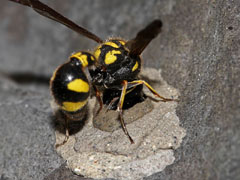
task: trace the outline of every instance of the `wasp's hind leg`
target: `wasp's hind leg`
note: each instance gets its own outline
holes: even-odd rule
[[[122,111],[124,100],[126,93],[128,83],[125,79],[122,83],[123,87],[122,85],[122,90],[120,98],[117,109],[118,113],[119,111],[120,121],[121,125],[124,132],[128,137],[132,145],[133,143],[134,145],[134,142],[132,138],[131,137],[128,132],[125,124],[123,118],[123,111]]]
[[[65,138],[63,142],[55,145],[56,149],[57,148],[63,145],[68,141],[69,137],[69,121],[67,117],[64,118],[65,125],[64,123],[65,134]]]
[[[170,101],[174,101],[178,102],[180,100],[176,99],[172,99],[166,98],[158,94],[154,88],[149,85],[146,81],[142,80],[134,80],[136,81],[128,82],[128,84],[132,84],[133,86],[137,86],[143,84],[157,97],[161,99],[161,101],[165,102]]]

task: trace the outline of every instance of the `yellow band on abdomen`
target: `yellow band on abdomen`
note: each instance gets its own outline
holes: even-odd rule
[[[86,101],[78,102],[63,102],[63,103],[61,108],[66,111],[70,112],[74,112],[79,110],[85,106],[86,105],[88,100],[84,100]]]
[[[82,92],[86,93],[89,92],[89,86],[88,82],[86,82],[81,79],[76,79],[74,80],[69,83],[68,82],[67,89],[69,90],[77,92]]]
[[[74,57],[78,59],[81,63],[83,67],[87,67],[88,65],[88,59],[87,55],[80,53],[82,52],[77,52],[79,53],[76,53],[70,56],[70,58],[73,58]]]

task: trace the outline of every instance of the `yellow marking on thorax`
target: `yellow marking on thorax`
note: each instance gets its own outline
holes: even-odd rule
[[[66,111],[70,112],[74,112],[81,109],[82,108],[86,105],[88,100],[84,100],[86,101],[76,102],[63,102],[63,104],[61,108]]]
[[[95,61],[94,57],[91,55],[90,57],[92,61]]]
[[[118,41],[123,45],[127,44],[126,43],[125,41],[121,40]]]
[[[133,65],[132,71],[135,71],[138,67],[139,66],[137,60],[134,66]]]
[[[69,90],[77,92],[85,92],[85,93],[89,92],[89,86],[88,82],[86,82],[80,79],[76,79],[67,84],[67,86],[68,90]]]
[[[77,52],[79,53],[76,53],[70,56],[72,57],[69,58],[73,58],[74,57],[78,59],[81,63],[83,67],[87,67],[88,65],[88,59],[87,55],[81,53],[81,52]]]
[[[117,54],[121,54],[121,51],[117,50],[113,50],[111,51],[110,51],[106,54],[105,59],[105,64],[110,64],[114,63],[117,59],[116,53]]]
[[[103,44],[104,45],[108,45],[114,48],[119,48],[119,47],[116,43],[109,41]]]

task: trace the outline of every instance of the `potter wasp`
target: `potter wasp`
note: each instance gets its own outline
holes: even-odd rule
[[[50,81],[50,88],[54,99],[60,110],[69,117],[74,117],[74,115],[79,114],[87,105],[88,99],[90,95],[90,86],[92,86],[100,106],[98,113],[103,108],[103,94],[111,94],[106,101],[109,109],[116,109],[119,113],[119,118],[123,131],[128,137],[131,143],[135,143],[128,132],[123,119],[123,105],[129,101],[125,97],[135,91],[138,95],[142,90],[142,86],[144,85],[157,97],[162,101],[172,101],[175,99],[169,99],[160,95],[145,81],[138,78],[141,68],[141,54],[150,42],[158,35],[161,30],[162,24],[160,20],[155,20],[148,25],[143,29],[137,33],[136,37],[128,41],[123,40],[119,38],[111,38],[104,41],[93,33],[79,26],[56,11],[38,0],[10,0],[12,1],[30,7],[38,13],[44,16],[60,23],[66,26],[81,35],[85,36],[99,44],[93,52],[81,51],[73,54],[69,57],[67,62],[57,68],[54,73]],[[85,72],[86,67],[89,71],[91,80],[89,81]]]

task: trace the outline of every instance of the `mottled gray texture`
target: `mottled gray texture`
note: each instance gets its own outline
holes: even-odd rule
[[[162,67],[164,79],[169,83],[180,90],[181,96],[177,112],[183,127],[187,129],[187,135],[181,147],[176,152],[176,159],[175,163],[160,173],[155,174],[145,179],[240,179],[240,130],[240,86],[240,29],[240,1],[232,0],[203,1],[199,0],[130,0],[115,1],[107,0],[62,1],[56,0],[48,3],[58,10],[104,39],[110,35],[121,36],[127,39],[135,36],[136,32],[155,18],[161,18],[163,22],[163,30],[160,36],[150,44],[143,55],[145,65],[152,67]],[[28,72],[37,75],[32,80],[45,80],[37,77],[48,77],[59,64],[63,63],[72,51],[92,49],[96,44],[85,38],[81,37],[62,26],[41,17],[34,12],[18,5],[3,1],[0,7],[0,71],[7,73],[21,73]],[[3,83],[1,83],[1,135],[10,140],[1,142],[1,147],[9,146],[8,152],[14,157],[14,153],[21,145],[11,140],[14,133],[25,127],[25,119],[32,123],[31,129],[35,130],[40,127],[34,124],[38,122],[45,125],[45,129],[50,128],[49,118],[41,108],[47,107],[47,111],[50,115],[50,107],[47,103],[49,98],[47,88],[42,89],[43,84],[36,85],[29,83],[24,86],[24,93],[20,93],[23,87],[19,85],[7,91],[2,90]],[[37,137],[43,137],[40,142],[33,138],[26,147],[31,147],[31,152],[39,152],[38,148],[28,145],[33,142],[37,146],[42,147],[42,144],[48,144],[50,149],[54,143],[53,136],[46,138],[46,130],[35,131]],[[23,107],[15,105],[20,99],[24,101],[28,99],[30,105],[36,107],[37,111],[44,112],[41,116],[31,108],[26,110],[27,118],[22,114],[18,114],[18,121],[15,120],[17,112],[23,111]],[[8,169],[8,176],[13,177],[14,173],[22,170],[30,164],[38,164],[40,159],[28,159],[26,164],[17,170],[13,167]],[[5,162],[13,159],[12,164],[22,164],[26,162],[19,158],[9,158],[5,156],[0,160]],[[39,174],[48,176],[47,172],[42,169],[37,169]],[[58,160],[53,160],[46,167],[54,167]],[[2,76],[7,86],[12,82]],[[26,137],[31,137],[30,131],[26,131]],[[25,174],[30,178],[32,171]],[[7,116],[9,120],[4,122],[4,118]],[[54,152],[47,155],[54,157]],[[10,125],[16,121],[17,126]],[[30,91],[33,87],[35,95]],[[41,158],[47,158],[44,153]],[[40,99],[43,104],[39,103]]]
[[[47,88],[39,88],[39,92],[35,87],[22,87],[1,76],[0,79],[0,121],[1,124],[0,131],[0,173],[1,178],[6,179],[43,179],[48,174],[61,165],[63,161],[56,153],[53,148],[55,139],[53,130],[51,126],[51,110],[49,107],[49,102],[47,93],[42,93],[40,89],[47,91]]]

